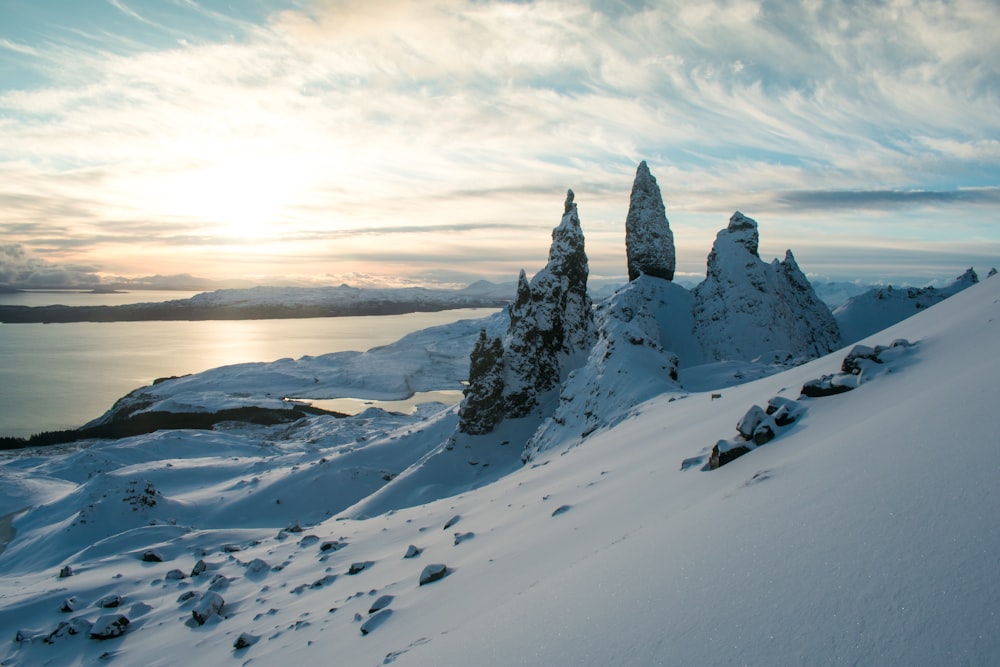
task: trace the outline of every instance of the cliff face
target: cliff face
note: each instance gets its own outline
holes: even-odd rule
[[[786,252],[785,260],[766,264],[758,255],[758,233],[756,221],[736,211],[731,218],[727,227],[719,232],[708,259],[706,279],[694,289],[694,332],[708,359],[751,360],[758,358],[786,361],[811,359],[833,351],[842,345],[839,329],[828,308],[815,294],[808,280],[797,266],[791,251]]]

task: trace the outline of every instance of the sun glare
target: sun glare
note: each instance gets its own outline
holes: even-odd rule
[[[294,205],[303,201],[310,178],[309,171],[299,163],[278,159],[266,161],[260,158],[244,160],[234,157],[215,162],[201,168],[179,173],[156,184],[154,198],[161,213],[203,221],[206,225],[206,232],[226,239],[239,240],[253,239],[264,240],[281,236],[283,225],[292,221]]]

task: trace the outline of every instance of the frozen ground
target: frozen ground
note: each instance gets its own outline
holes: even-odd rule
[[[853,391],[820,398],[799,398],[800,387],[809,380],[840,373],[845,350],[775,375],[766,366],[697,366],[681,369],[681,387],[619,410],[627,416],[581,435],[579,424],[565,423],[565,435],[522,467],[519,448],[536,424],[511,420],[490,436],[454,440],[455,408],[427,405],[411,416],[372,410],[346,419],[318,416],[287,426],[161,432],[130,439],[5,454],[0,465],[0,516],[13,514],[14,537],[0,556],[0,662],[9,666],[93,664],[603,665],[994,664],[999,660],[997,557],[1000,547],[1000,463],[994,415],[1000,400],[1000,280],[990,278],[862,342],[873,345],[908,339],[880,364],[867,364]],[[156,398],[210,408],[242,391],[251,402],[265,389],[278,397],[309,384],[394,397],[432,368],[437,379],[409,390],[430,390],[461,378],[468,368],[436,364],[424,341],[410,340],[382,356],[345,356],[343,368],[323,357],[223,369],[187,380],[187,390]],[[751,407],[777,396],[795,401],[798,418],[772,441],[714,471],[704,470],[712,445],[736,437],[736,426]],[[478,324],[467,324],[458,337],[478,334]],[[634,382],[650,381],[637,364]],[[444,577],[421,585],[421,575]]]

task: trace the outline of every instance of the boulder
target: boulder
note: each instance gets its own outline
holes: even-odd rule
[[[419,584],[420,586],[437,581],[445,577],[448,573],[448,568],[443,564],[432,564],[425,567],[421,573],[419,579]]]
[[[367,613],[372,614],[388,607],[394,601],[394,596],[390,595],[381,595],[370,607]]]
[[[116,594],[112,594],[103,597],[96,601],[95,606],[99,608],[115,608],[121,605],[123,600],[122,596]]]
[[[712,449],[709,461],[709,469],[714,470],[751,451],[752,447],[744,443],[734,443],[727,440],[719,440]]]
[[[90,639],[105,640],[117,637],[124,634],[130,622],[128,618],[121,614],[110,614],[99,616],[90,629]]]
[[[192,616],[195,622],[199,625],[203,625],[209,618],[220,613],[224,605],[224,600],[221,595],[213,591],[209,591],[203,594],[201,598],[192,610]]]
[[[752,440],[756,430],[768,417],[767,413],[757,405],[753,405],[737,424],[736,428],[739,434],[746,440]]]
[[[854,387],[844,384],[837,384],[833,382],[832,376],[824,376],[820,378],[807,381],[803,386],[801,390],[801,395],[810,398],[830,396],[851,391]]]

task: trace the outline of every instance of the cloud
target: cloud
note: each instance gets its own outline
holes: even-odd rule
[[[20,244],[0,244],[0,284],[10,287],[29,288],[57,288],[92,287],[100,282],[92,267],[62,266],[51,263],[32,255]]]
[[[990,33],[1000,20],[995,4],[968,0],[936,5],[916,1],[773,4],[740,0],[643,2],[333,1],[302,2],[261,22],[219,13],[191,0],[175,0],[173,13],[110,0],[117,13],[144,21],[142,35],[160,33],[164,40],[138,44],[128,33],[105,34],[87,27],[80,43],[64,39],[20,49],[48,79],[31,88],[0,90],[0,228],[23,244],[44,237],[50,249],[88,249],[89,257],[111,262],[113,244],[140,242],[162,248],[164,258],[183,249],[261,246],[260,256],[314,240],[333,262],[370,253],[330,241],[371,232],[404,239],[461,233],[471,245],[516,241],[516,228],[551,228],[566,187],[576,189],[588,230],[601,230],[587,249],[602,261],[618,262],[621,240],[608,231],[620,227],[636,162],[647,158],[664,191],[672,224],[704,225],[703,234],[715,233],[716,222],[701,222],[743,208],[780,212],[949,206],[959,217],[977,216],[996,199],[1000,46]],[[192,33],[194,25],[209,25],[230,37]],[[408,249],[386,248],[401,267]],[[594,263],[594,269],[612,274],[617,268]],[[520,245],[524,264],[533,256]]]
[[[775,194],[774,203],[797,209],[869,209],[882,210],[923,205],[948,205],[958,203],[993,206],[1000,205],[1000,187],[981,188],[940,191],[914,190],[858,190],[800,191]]]

